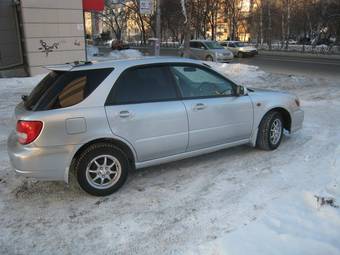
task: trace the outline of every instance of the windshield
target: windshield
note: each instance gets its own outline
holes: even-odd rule
[[[244,43],[240,42],[235,42],[234,45],[235,43],[236,47],[244,47],[245,46]]]
[[[206,46],[210,49],[224,49],[220,44],[215,41],[210,41],[208,42],[204,42]]]

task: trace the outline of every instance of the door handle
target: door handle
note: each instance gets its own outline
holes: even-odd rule
[[[131,116],[131,115],[130,111],[120,111],[119,116],[122,118],[126,118]]]
[[[202,110],[206,108],[207,106],[205,104],[201,103],[197,103],[194,107],[194,110]]]

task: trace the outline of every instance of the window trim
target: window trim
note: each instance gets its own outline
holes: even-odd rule
[[[150,63],[152,64],[147,64],[137,65],[127,68],[119,74],[119,76],[116,80],[112,86],[112,87],[106,98],[104,106],[124,105],[139,104],[149,103],[162,102],[166,102],[177,101],[181,100],[181,95],[179,89],[176,84],[176,83],[173,82],[173,76],[169,68],[168,67],[168,63]],[[159,99],[140,101],[133,101],[126,103],[118,103],[114,102],[114,100],[110,100],[111,94],[113,98],[114,99],[115,97],[115,91],[117,87],[116,83],[117,84],[119,80],[125,73],[136,69],[148,68],[151,67],[166,67],[165,69],[167,73],[169,76],[169,81],[171,85],[174,89],[176,94],[176,97],[172,99],[171,98],[165,99]]]
[[[198,99],[220,98],[227,97],[236,97],[236,90],[237,84],[227,78],[221,74],[211,68],[206,66],[203,64],[190,63],[182,62],[167,62],[165,63],[154,63],[137,65],[127,68],[119,74],[119,76],[113,84],[111,89],[106,98],[104,106],[126,105],[137,104],[153,103],[158,102],[167,102],[178,101]],[[174,86],[176,93],[176,98],[172,99],[163,99],[142,101],[132,101],[128,103],[120,104],[122,103],[109,102],[111,94],[114,93],[116,83],[118,82],[120,77],[127,71],[142,68],[146,68],[148,67],[166,67],[167,71],[170,76],[172,86]],[[188,97],[183,97],[179,87],[178,86],[174,76],[170,69],[171,66],[187,66],[192,67],[201,68],[207,71],[216,75],[224,80],[225,80],[231,84],[234,92],[230,95],[214,95],[210,96]]]
[[[227,78],[211,68],[208,67],[204,65],[202,65],[191,63],[171,63],[170,65],[169,63],[169,68],[172,66],[186,66],[200,68],[208,72],[216,75],[231,84],[233,93],[229,95],[218,95],[204,96],[188,97],[184,97],[179,89],[176,81],[174,76],[170,70],[172,76],[176,87],[177,87],[180,94],[180,96],[181,100],[185,100],[202,99],[215,98],[232,97],[236,97],[236,90],[237,84],[236,84]]]
[[[53,83],[48,85],[43,85],[47,88],[38,96],[39,98],[35,101],[34,105],[28,106],[24,101],[24,106],[26,110],[34,112],[49,111],[69,108],[81,104],[86,98],[90,97],[93,92],[96,91],[111,74],[114,70],[114,67],[106,67],[102,68],[98,68],[75,70],[62,71],[54,70],[50,70],[50,72],[31,90],[30,95],[36,87],[45,79],[52,73],[58,73],[60,72],[63,77],[59,76]],[[66,80],[71,78],[66,76],[70,76],[78,73],[83,72],[86,77],[89,78],[88,73],[94,72],[102,71],[107,72],[105,77],[100,82],[96,83],[93,89],[80,101],[74,104],[68,106],[62,107],[55,107],[49,108],[50,103],[53,102],[67,85],[68,84],[64,84],[64,86],[55,85],[58,81],[58,85],[66,79]],[[86,91],[86,86],[89,81],[87,80],[86,84],[84,88]],[[93,76],[98,80],[98,74],[97,76]],[[56,94],[55,91],[60,91]],[[63,78],[64,80],[58,80]]]

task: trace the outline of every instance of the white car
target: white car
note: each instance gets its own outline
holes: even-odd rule
[[[208,40],[191,40],[190,43],[190,48],[189,57],[193,59],[210,61],[221,62],[230,62],[233,60],[234,56],[232,52],[230,50],[226,49],[217,42],[216,41]],[[184,49],[182,46],[180,55],[184,57]]]
[[[231,51],[234,55],[235,56],[239,57],[250,56],[258,55],[258,49],[253,46],[247,46],[243,43],[239,41],[223,41],[219,43],[225,48]]]

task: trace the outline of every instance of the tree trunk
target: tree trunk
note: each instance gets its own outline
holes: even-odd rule
[[[268,40],[269,50],[272,50],[272,26],[271,13],[271,9],[270,0],[267,2],[268,12]]]
[[[284,46],[285,34],[285,21],[284,8],[283,8],[284,6],[283,1],[285,0],[282,0],[281,18],[281,50]]]
[[[260,45],[263,46],[263,4],[261,1],[260,14]]]
[[[184,52],[183,52],[185,57],[189,57],[190,55],[190,49],[191,31],[191,14],[192,10],[191,5],[191,0],[187,0],[185,5],[186,9],[186,11],[187,19],[185,24],[184,41]]]
[[[290,0],[287,0],[287,15],[286,30],[286,47],[285,45],[286,50],[288,50],[288,46],[290,37],[290,25],[291,13],[290,4]]]

